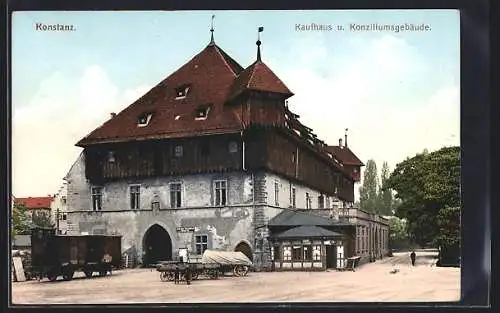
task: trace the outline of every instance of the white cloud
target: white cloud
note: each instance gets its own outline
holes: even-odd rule
[[[13,192],[15,196],[35,196],[55,193],[62,183],[62,179],[76,159],[82,148],[75,147],[76,142],[109,118],[111,112],[119,112],[148,90],[150,86],[142,86],[132,89],[121,91],[110,80],[105,71],[97,65],[92,65],[84,70],[80,79],[72,79],[60,72],[54,73],[41,82],[38,92],[27,105],[14,110],[13,115],[12,154],[12,174]]]
[[[343,137],[345,128],[349,128],[348,138],[350,147],[365,163],[369,159],[376,159],[379,169],[386,160],[392,170],[398,162],[427,148],[430,152],[443,146],[459,145],[460,106],[458,86],[450,85],[427,86],[428,74],[432,72],[416,48],[409,45],[403,40],[391,35],[385,35],[364,44],[360,52],[342,59],[340,63],[336,63],[335,56],[327,52],[321,40],[316,40],[314,45],[309,42],[300,42],[296,45],[297,49],[286,63],[272,55],[269,59],[270,66],[283,67],[276,71],[295,94],[289,101],[291,109],[300,115],[303,122],[314,129],[318,136],[329,144],[338,144],[338,138]]]

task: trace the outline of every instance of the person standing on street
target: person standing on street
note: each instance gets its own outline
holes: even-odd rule
[[[410,255],[412,266],[415,266],[416,255],[414,251],[412,250],[411,254]]]

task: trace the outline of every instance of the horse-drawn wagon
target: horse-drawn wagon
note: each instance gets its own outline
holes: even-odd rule
[[[202,257],[201,262],[186,262],[168,261],[162,262],[157,265],[157,269],[160,273],[160,279],[163,281],[169,281],[184,280],[188,281],[197,279],[201,276],[209,277],[211,279],[217,279],[229,272],[233,273],[234,276],[246,276],[253,263],[241,252],[233,252],[206,250]]]

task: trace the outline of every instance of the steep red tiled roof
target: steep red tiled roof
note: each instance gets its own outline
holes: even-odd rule
[[[293,94],[288,88],[272,71],[266,64],[261,61],[256,61],[246,69],[238,75],[231,88],[229,99],[234,98],[245,90],[255,90],[272,92],[284,94],[288,97],[292,96]]]
[[[165,79],[136,101],[78,142],[77,146],[84,146],[95,143],[136,140],[181,137],[196,135],[241,131],[242,125],[231,109],[224,106],[230,89],[236,77],[244,69],[215,44],[211,44],[172,74]],[[212,108],[205,120],[194,120],[197,106],[211,104]],[[187,83],[190,87],[186,99],[176,100],[175,89]],[[137,126],[139,116],[145,113],[154,113],[148,125],[144,127]]]
[[[27,209],[50,209],[52,203],[54,199],[54,197],[50,196],[46,197],[37,197],[19,198],[15,198],[14,201],[15,204],[20,204],[24,205]]]
[[[333,154],[345,165],[349,165],[364,166],[364,165],[360,159],[347,147],[343,146],[342,147],[338,146],[329,146],[325,148]]]

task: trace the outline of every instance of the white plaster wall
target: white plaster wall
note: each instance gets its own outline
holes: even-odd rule
[[[279,181],[279,207],[283,208],[287,208],[291,207],[291,186],[295,187],[296,191],[296,207],[302,209],[306,209],[306,193],[310,193],[312,209],[318,209],[318,197],[323,193],[300,184],[295,184],[285,178],[272,173],[265,173],[266,182],[267,200],[267,204],[271,206],[275,206],[275,181]],[[330,207],[332,207],[333,197],[329,195],[330,201]],[[325,209],[327,203],[325,194],[324,193],[325,199]]]
[[[68,212],[78,210],[87,210],[91,209],[90,186],[87,181],[85,177],[85,160],[83,152],[82,152],[77,159],[70,169],[68,173],[65,178],[67,185],[67,208]],[[71,228],[69,224],[68,223],[68,227]]]

